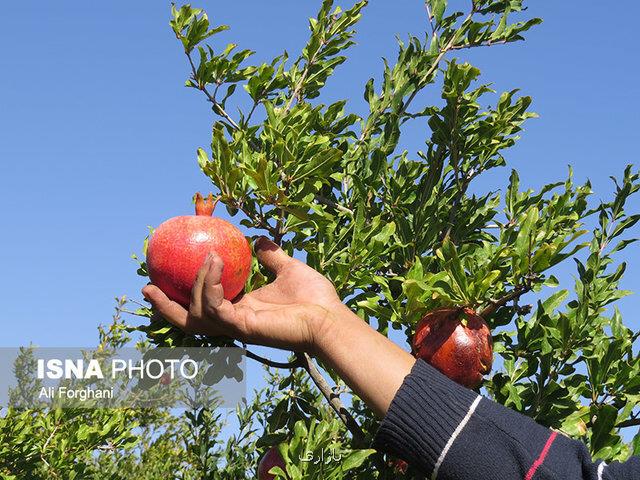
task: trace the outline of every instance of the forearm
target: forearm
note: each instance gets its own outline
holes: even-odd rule
[[[368,325],[344,305],[340,304],[330,310],[328,314],[318,326],[314,335],[314,353],[337,373],[358,396],[363,399],[372,410],[381,417],[385,415],[395,395],[415,363],[413,356]]]

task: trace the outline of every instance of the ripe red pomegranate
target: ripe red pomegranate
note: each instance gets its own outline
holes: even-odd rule
[[[258,480],[275,480],[275,475],[268,473],[271,469],[275,467],[279,467],[286,472],[284,459],[283,459],[278,450],[277,447],[271,447],[262,458],[259,463],[258,468]]]
[[[250,273],[252,258],[251,249],[246,239],[239,229],[226,221],[212,216],[216,204],[211,193],[206,200],[197,192],[195,207],[196,215],[174,217],[162,223],[153,233],[150,238],[147,251],[147,265],[151,282],[162,290],[168,297],[184,306],[188,306],[192,287],[198,271],[209,253],[215,252],[224,260],[224,266],[221,282],[224,290],[224,297],[229,300],[235,298],[242,290]]]
[[[490,372],[493,360],[492,339],[491,333],[484,319],[470,308],[445,308],[435,310],[425,315],[418,324],[412,343],[412,347],[414,355],[425,360],[451,379],[468,388],[475,388],[479,386],[484,375]]]

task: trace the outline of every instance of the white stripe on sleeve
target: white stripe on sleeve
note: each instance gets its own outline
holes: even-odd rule
[[[463,419],[457,427],[443,449],[435,465],[431,476],[431,480],[436,480],[438,475],[439,470],[447,454],[451,447],[470,419],[477,407],[482,397],[479,394],[471,405],[467,413]]]
[[[608,465],[604,462],[601,462],[598,467],[597,473],[598,475],[598,480],[603,480],[603,476],[604,468]]]

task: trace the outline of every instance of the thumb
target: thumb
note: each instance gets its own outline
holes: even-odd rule
[[[260,263],[277,275],[293,260],[289,255],[276,244],[267,238],[265,237],[260,237],[254,244],[255,253]]]

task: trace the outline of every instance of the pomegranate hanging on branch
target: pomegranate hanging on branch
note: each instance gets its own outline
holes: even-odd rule
[[[425,360],[451,379],[468,388],[477,388],[481,383],[484,375],[490,373],[493,360],[492,338],[490,330],[484,319],[471,308],[442,308],[427,313],[418,324],[412,342],[412,351],[415,356]]]

